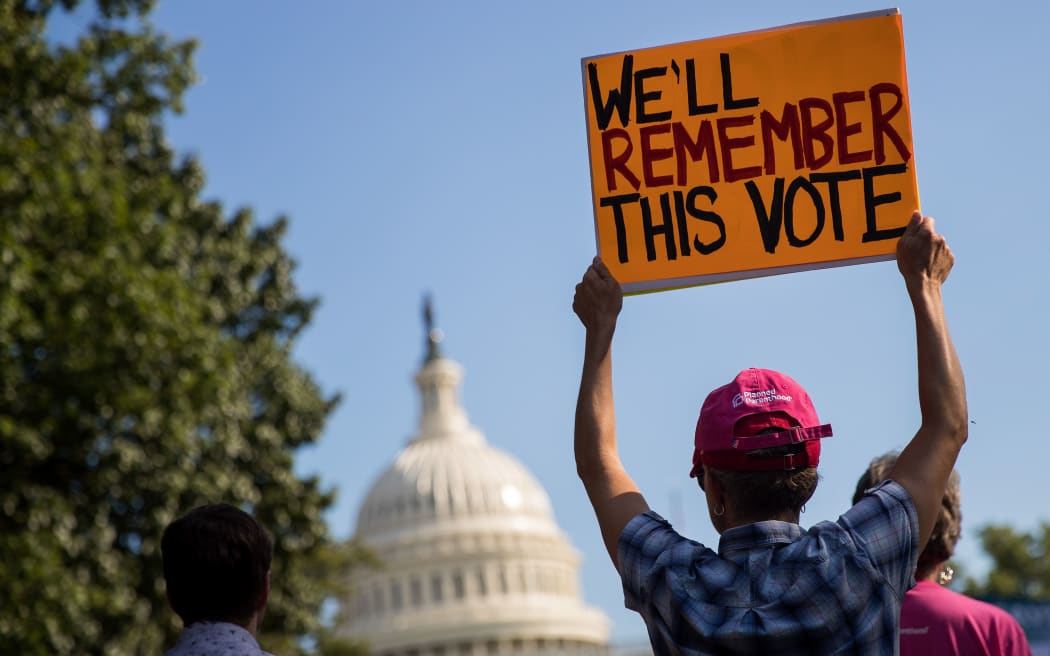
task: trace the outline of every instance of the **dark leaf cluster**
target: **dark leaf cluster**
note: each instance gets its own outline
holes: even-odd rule
[[[987,525],[980,530],[979,537],[984,551],[992,561],[992,567],[983,582],[968,578],[965,593],[973,596],[1002,599],[1021,599],[1050,601],[1050,522],[1042,522],[1037,529],[1029,533],[1003,525]]]
[[[294,339],[309,322],[315,301],[300,297],[292,279],[294,264],[282,247],[285,220],[260,227],[246,208],[228,215],[218,203],[201,200],[204,173],[193,158],[178,158],[164,140],[163,118],[181,110],[181,97],[194,78],[192,41],[172,43],[149,24],[149,0],[97,0],[84,31],[72,45],[58,46],[47,39],[48,21],[79,4],[73,0],[0,0],[0,641],[6,654],[159,654],[173,644],[179,625],[165,603],[158,543],[165,524],[195,505],[224,500],[254,512],[275,537],[273,593],[264,631],[271,641],[295,651],[318,627],[319,608],[339,576],[317,570],[333,547],[321,514],[333,499],[315,478],[296,477],[292,467],[295,448],[315,441],[338,398],[325,395],[291,356]]]

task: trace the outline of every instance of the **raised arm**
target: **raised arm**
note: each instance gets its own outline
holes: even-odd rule
[[[916,212],[898,244],[897,261],[914,309],[917,341],[919,399],[922,422],[919,430],[902,452],[889,477],[905,488],[914,501],[918,515],[920,551],[929,537],[936,519],[947,481],[968,431],[968,418],[963,373],[948,331],[942,302],[941,287],[953,266],[954,258],[943,237],[934,231],[934,219]]]
[[[575,419],[575,438],[574,447],[577,470],[596,514],[605,544],[614,565],[618,566],[617,547],[620,535],[631,518],[649,509],[648,505],[623,467],[617,450],[612,382],[611,347],[618,315],[622,306],[622,292],[619,284],[597,256],[576,287],[573,308],[586,329],[585,353]]]

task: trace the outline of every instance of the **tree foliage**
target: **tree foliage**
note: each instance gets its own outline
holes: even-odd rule
[[[1038,528],[1029,534],[1004,525],[991,525],[983,527],[979,534],[983,549],[992,558],[993,566],[982,583],[968,578],[965,593],[979,597],[1018,598],[1040,600],[1050,600],[1050,522],[1042,522]]]
[[[90,9],[91,20],[73,44],[62,46],[47,41],[48,20],[77,7],[77,0],[0,0],[0,640],[5,652],[24,654],[157,654],[173,644],[179,625],[164,600],[158,539],[168,521],[201,502],[229,501],[250,508],[275,537],[272,592],[263,645],[298,650],[298,637],[317,631],[319,606],[330,591],[331,572],[317,572],[332,547],[321,515],[333,498],[314,478],[298,478],[291,467],[295,448],[315,442],[337,398],[325,395],[290,356],[294,339],[309,322],[315,301],[299,297],[291,277],[293,263],[281,246],[285,220],[258,227],[247,208],[227,215],[219,203],[201,201],[204,174],[196,160],[177,157],[164,140],[163,114],[181,111],[181,96],[193,80],[192,41],[174,43],[150,26],[150,0],[99,0]]]

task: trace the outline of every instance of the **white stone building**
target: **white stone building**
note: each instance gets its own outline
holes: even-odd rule
[[[609,623],[604,613],[583,603],[579,588],[579,555],[555,521],[547,493],[515,458],[487,444],[485,437],[471,425],[457,397],[462,367],[439,354],[437,331],[430,329],[427,358],[415,377],[423,400],[419,430],[374,484],[358,513],[355,536],[373,549],[384,564],[380,569],[355,572],[341,630],[352,638],[368,641],[375,656],[607,655]]]

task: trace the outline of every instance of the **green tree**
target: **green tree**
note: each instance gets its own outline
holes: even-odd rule
[[[156,654],[173,643],[179,624],[165,604],[158,544],[164,525],[186,510],[203,502],[228,501],[250,508],[276,538],[271,602],[264,626],[264,646],[298,651],[302,637],[317,633],[319,607],[332,590],[332,573],[318,571],[332,545],[321,514],[333,498],[314,478],[298,478],[291,467],[296,448],[316,441],[337,398],[323,395],[311,377],[291,360],[292,343],[309,321],[315,302],[299,296],[291,278],[293,263],[281,246],[286,220],[256,227],[249,209],[227,214],[218,203],[201,201],[204,173],[193,158],[176,156],[164,141],[163,115],[181,111],[181,95],[193,81],[192,41],[172,43],[149,24],[150,0],[102,0],[78,10],[92,16],[75,43],[61,47],[45,38],[49,20],[78,6],[78,0],[0,0],[0,641],[6,654]]]
[[[1018,598],[1038,600],[1050,600],[1050,522],[1042,522],[1038,528],[1031,533],[1020,532],[1004,525],[989,525],[981,529],[979,535],[983,549],[992,559],[993,565],[984,581],[977,581],[968,577],[965,591],[967,595],[983,597]]]

